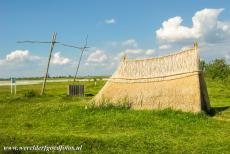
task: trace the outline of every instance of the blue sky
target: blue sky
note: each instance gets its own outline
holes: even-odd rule
[[[192,45],[194,40],[199,40],[201,45],[200,52],[202,59],[209,60],[219,57],[224,57],[229,61],[230,52],[229,48],[230,26],[230,1],[224,0],[220,1],[216,0],[211,1],[205,0],[200,1],[190,0],[184,1],[180,0],[170,1],[163,0],[159,1],[147,0],[128,0],[124,1],[120,0],[94,0],[70,0],[66,1],[62,0],[36,0],[38,1],[24,0],[17,1],[9,0],[0,0],[0,77],[21,76],[42,76],[44,71],[49,45],[45,44],[19,44],[15,41],[24,40],[34,40],[49,41],[51,37],[51,32],[58,32],[57,40],[63,42],[80,46],[84,44],[84,39],[87,33],[89,36],[89,46],[91,47],[84,55],[80,71],[80,75],[111,75],[117,66],[121,55],[125,53],[131,58],[142,58],[162,55],[173,52]],[[54,50],[50,71],[50,75],[70,75],[74,74],[74,70],[79,54],[77,50],[57,45]],[[194,17],[198,23],[193,22]],[[164,28],[163,22],[167,22]]]

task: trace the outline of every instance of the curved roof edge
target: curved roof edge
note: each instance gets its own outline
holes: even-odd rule
[[[138,59],[128,59],[128,57],[123,60],[125,61],[141,61],[148,60],[157,59],[161,59],[167,57],[174,56],[185,53],[186,52],[188,52],[195,49],[195,51],[198,51],[196,47],[191,48],[182,50],[181,50],[174,52],[168,53],[170,54],[160,56],[148,58]]]

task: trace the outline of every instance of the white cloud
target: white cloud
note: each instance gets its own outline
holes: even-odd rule
[[[128,54],[139,55],[137,54],[141,55],[139,54],[146,55],[151,55],[155,53],[156,51],[153,49],[145,49],[147,50],[141,49],[126,49],[125,51],[120,53],[120,55]]]
[[[100,63],[106,61],[108,58],[106,54],[104,53],[105,52],[99,49],[96,49],[96,51],[90,54],[87,59],[87,62],[95,62]]]
[[[29,51],[27,50],[17,50],[13,51],[6,55],[5,59],[1,59],[0,62],[1,65],[6,64],[12,62],[10,63],[17,61],[23,61],[27,60],[28,61],[32,61],[41,59],[40,57],[31,55]]]
[[[52,65],[53,64],[62,65],[69,64],[71,62],[69,58],[61,57],[60,52],[56,52],[56,54],[55,52],[51,60]]]
[[[22,60],[29,57],[29,51],[27,50],[16,50],[10,53],[11,54],[6,55],[6,60],[9,61],[18,60]]]
[[[0,66],[4,64],[6,62],[4,60],[0,59]]]
[[[116,22],[116,20],[112,18],[110,19],[106,19],[104,22],[107,24],[115,24]]]
[[[168,44],[165,44],[160,46],[159,45],[159,49],[164,50],[172,48],[170,47],[172,46]]]
[[[116,48],[124,48],[122,49],[129,48],[137,48],[138,46],[138,44],[136,40],[132,38],[130,38],[126,40],[119,42],[121,41],[111,41],[106,43],[109,47]]]
[[[184,46],[179,50],[186,50],[192,48],[192,46]]]
[[[224,32],[230,33],[230,23],[218,21],[218,25],[217,23],[218,28],[222,29],[223,33]]]
[[[217,39],[223,38],[226,32],[230,33],[229,32],[230,27],[228,23],[218,21],[218,18],[219,14],[225,9],[207,9],[207,8],[200,11],[196,12],[194,16],[192,18],[192,27],[187,27],[182,25],[182,23],[183,19],[179,16],[174,17],[169,19],[168,20],[163,22],[162,27],[156,31],[156,36],[159,41],[165,41],[172,42],[184,40],[189,39],[203,39],[209,41],[213,41],[213,39]]]
[[[121,58],[127,53],[123,52],[118,53],[113,59],[113,60],[117,61],[122,59]]]
[[[144,50],[142,49],[127,49],[123,52],[129,54],[139,54],[144,53]]]
[[[166,21],[163,22],[163,28],[161,28],[158,30],[156,32],[157,39],[161,40],[165,40],[170,41],[172,42],[177,40],[186,39],[194,37],[194,35],[189,27],[181,26],[182,21],[183,21],[181,17],[177,16],[172,18],[171,18]]]
[[[123,46],[135,47],[139,46],[138,45],[135,39],[129,39],[123,42],[122,43]]]
[[[153,49],[150,49],[146,50],[145,54],[147,55],[151,55],[155,54],[156,51]]]

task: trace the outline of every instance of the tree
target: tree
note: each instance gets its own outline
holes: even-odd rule
[[[227,64],[225,59],[221,58],[222,59],[216,59],[205,66],[206,70],[205,68],[205,73],[206,75],[211,77],[213,79],[218,79],[222,81],[224,81],[228,79],[230,75],[230,66]]]

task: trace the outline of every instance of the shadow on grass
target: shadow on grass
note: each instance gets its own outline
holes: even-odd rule
[[[90,93],[86,93],[85,96],[87,97],[91,97],[95,95],[91,93]]]
[[[209,114],[210,116],[214,116],[219,113],[224,111],[230,108],[230,106],[226,106],[222,107],[211,107],[210,113]]]

